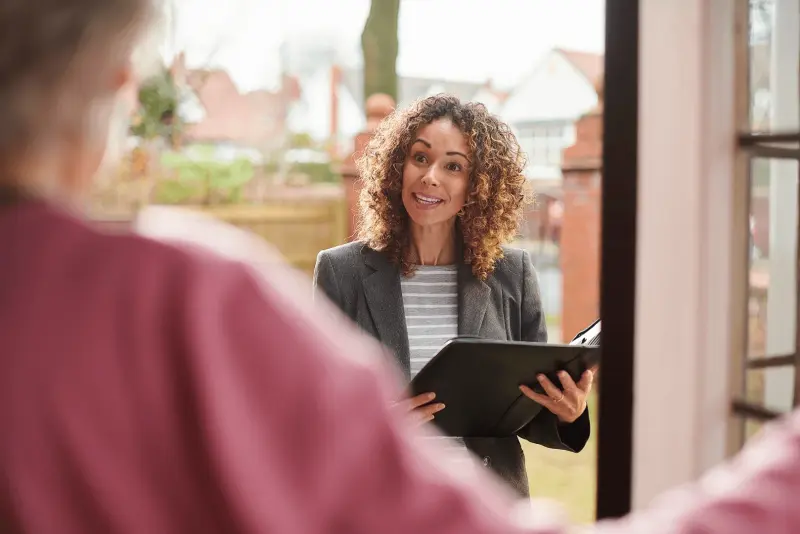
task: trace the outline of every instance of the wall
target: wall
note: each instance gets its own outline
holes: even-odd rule
[[[736,71],[738,43],[746,42],[747,26],[736,21],[736,7],[748,3],[725,0],[640,0],[638,188],[634,387],[633,507],[643,507],[664,490],[694,479],[727,456],[732,423],[730,405],[735,367],[742,364],[746,318],[747,189],[741,165],[736,165],[734,138],[741,125],[739,88],[748,87]]]

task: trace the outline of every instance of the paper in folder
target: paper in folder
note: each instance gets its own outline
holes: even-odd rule
[[[601,339],[601,322],[599,319],[590,326],[576,335],[574,339],[569,343],[572,345],[584,345],[599,346]]]
[[[506,437],[514,435],[538,415],[543,407],[523,395],[518,386],[524,384],[539,392],[544,393],[536,377],[544,373],[555,385],[560,386],[556,372],[566,370],[576,382],[585,371],[600,362],[600,347],[588,344],[555,344],[503,341],[464,337],[448,341],[414,378],[410,386],[412,396],[433,391],[436,395],[436,401],[446,404],[446,408],[435,415],[434,423],[445,435],[463,437]]]

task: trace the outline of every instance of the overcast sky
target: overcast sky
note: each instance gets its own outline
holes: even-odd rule
[[[554,46],[602,53],[604,36],[604,0],[402,0],[400,15],[400,52],[398,67],[400,74],[463,80],[484,80],[492,78],[502,85],[509,85],[529,71],[543,53]],[[186,51],[189,66],[209,66],[226,68],[243,90],[275,86],[281,68],[279,50],[284,39],[322,39],[335,43],[344,51],[351,50],[350,58],[356,61],[361,30],[369,10],[369,0],[176,0],[173,44],[165,53],[168,58],[176,49]]]

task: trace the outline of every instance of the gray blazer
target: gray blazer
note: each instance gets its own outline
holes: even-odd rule
[[[356,242],[319,252],[314,274],[315,291],[320,290],[365,331],[389,348],[408,379],[410,371],[410,355],[401,290],[399,269],[382,253]],[[537,277],[528,253],[520,249],[504,248],[504,258],[498,261],[494,271],[485,282],[474,277],[468,265],[462,265],[458,272],[459,335],[481,337],[500,340],[547,341],[545,318],[542,308]],[[513,438],[467,438],[466,445],[522,495],[528,496],[529,490],[522,450],[518,440]],[[543,409],[535,419],[518,433],[520,437],[547,447],[578,452],[584,447],[590,432],[588,411],[571,425],[559,425],[556,416]]]

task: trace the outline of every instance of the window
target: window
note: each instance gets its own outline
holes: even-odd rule
[[[739,145],[743,154],[742,163],[748,169],[739,176],[747,179],[749,191],[750,240],[747,275],[748,292],[747,299],[747,349],[732,410],[739,423],[734,448],[740,447],[745,440],[757,432],[761,425],[800,404],[800,330],[797,326],[800,315],[800,267],[798,218],[800,167],[800,0],[749,0],[740,15],[749,31],[740,33],[740,38],[749,41],[741,44],[740,68],[748,73],[747,98],[739,100],[749,108],[740,112],[748,117],[748,129],[739,136]]]

